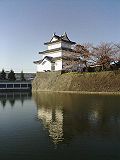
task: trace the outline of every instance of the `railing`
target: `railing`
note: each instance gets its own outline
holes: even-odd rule
[[[4,82],[0,82],[0,90],[31,90],[32,85],[31,87],[31,81],[21,82],[6,82],[2,81]]]

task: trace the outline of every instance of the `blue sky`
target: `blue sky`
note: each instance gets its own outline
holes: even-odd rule
[[[46,49],[43,43],[49,41],[54,31],[57,34],[61,34],[66,31],[70,39],[78,43],[82,43],[89,42],[95,44],[95,45],[103,41],[111,42],[120,42],[120,0],[0,0],[0,71],[3,67],[6,71],[12,69],[16,72],[21,72],[22,69],[25,72],[36,72],[36,67],[32,62],[40,59],[39,51]]]

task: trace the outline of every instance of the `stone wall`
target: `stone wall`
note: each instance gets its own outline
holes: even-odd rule
[[[105,72],[100,72],[86,73],[80,74],[82,73],[77,73],[73,72],[61,74],[61,72],[53,72],[37,73],[35,78],[32,84],[32,90],[33,92],[46,91],[71,91],[90,92],[120,92],[120,71],[114,71],[116,72],[111,71],[107,71]]]

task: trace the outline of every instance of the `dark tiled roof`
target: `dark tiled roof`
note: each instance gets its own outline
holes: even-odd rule
[[[45,56],[42,60],[36,61],[33,63],[38,64],[39,64],[43,62],[44,59],[46,59],[52,63],[58,60],[62,60],[61,59],[65,60],[69,60],[80,61],[80,58],[78,57],[70,57],[68,56],[56,57]]]
[[[38,61],[34,61],[33,63],[38,64],[42,63],[44,59],[46,59],[51,62],[54,62],[61,59],[61,57],[55,57],[45,56],[44,58]]]
[[[39,64],[44,60],[37,60],[39,61],[35,61],[32,63]]]
[[[52,38],[50,41],[50,42],[43,43],[46,45],[56,43],[62,41],[67,42],[65,43],[77,44],[74,42],[70,41],[66,33],[66,31],[63,35],[59,36],[54,33],[54,34]],[[51,40],[54,38],[54,37],[58,40],[53,41]]]
[[[52,49],[50,50],[46,50],[42,52],[39,52],[39,54],[43,54],[47,53],[54,52],[61,50],[63,50],[71,52],[76,52],[72,49],[61,47],[59,48]]]
[[[43,44],[46,45],[55,43],[60,42],[62,41],[67,43],[76,44],[76,43],[72,41],[69,41],[62,39],[58,40],[51,42],[47,42]]]
[[[61,37],[55,34],[54,34],[52,38],[54,37],[58,39],[62,38]],[[51,38],[50,42],[52,40]]]
[[[58,60],[61,60],[63,58],[59,57],[54,57],[53,59],[52,57],[52,62],[54,62]]]
[[[53,58],[49,56],[45,56],[44,59],[48,59],[46,60],[52,61]]]

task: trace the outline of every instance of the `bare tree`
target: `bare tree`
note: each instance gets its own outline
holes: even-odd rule
[[[96,65],[97,64],[102,66],[102,70],[106,69],[105,70],[110,68],[110,64],[113,60],[114,61],[115,56],[114,58],[115,51],[114,46],[113,47],[112,43],[110,43],[102,42],[101,44],[95,47],[93,47],[93,53],[96,61]]]
[[[88,43],[83,44],[85,45],[76,44],[74,47],[72,52],[67,51],[63,56],[62,58],[63,60],[63,65],[65,70],[73,71],[74,70],[80,71],[84,68],[85,68],[87,72],[89,65],[90,67],[91,62],[93,64],[95,61],[93,57],[92,51],[93,47],[92,44]]]
[[[85,68],[87,72],[90,65],[94,66],[98,65],[102,67],[102,70],[109,70],[111,62],[117,63],[115,62],[120,61],[120,44],[116,44],[104,42],[103,42],[96,46],[94,46],[90,43],[84,43],[83,45],[77,44],[74,47],[72,51],[72,52],[68,50],[69,51],[66,51],[62,58],[63,60],[63,68],[68,71],[78,70],[82,70],[80,69]]]
[[[115,54],[115,59],[116,61],[120,61],[120,43],[116,43],[118,44],[114,44]]]
[[[84,65],[87,71],[89,66],[92,62],[93,65],[94,61],[92,49],[94,47],[89,43],[87,43],[83,45],[78,44],[74,47],[75,53],[78,53],[79,54],[79,58],[81,62],[83,65],[83,67]]]
[[[119,50],[120,48],[120,43],[116,43],[118,44],[115,44]]]
[[[84,46],[84,48],[88,50],[90,52],[92,52],[93,48],[93,44],[88,42],[87,43],[83,43],[82,46]]]
[[[74,52],[74,50],[72,50],[72,52],[68,50],[68,51],[65,52],[62,57],[63,63],[63,70],[68,71],[76,71],[80,69],[78,69],[79,67],[80,61],[79,54]]]

